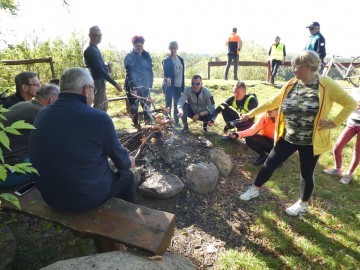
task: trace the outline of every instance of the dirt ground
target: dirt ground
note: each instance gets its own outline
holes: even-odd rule
[[[193,263],[197,269],[215,269],[218,257],[221,252],[230,249],[241,249],[254,243],[254,233],[250,228],[251,221],[256,210],[256,203],[239,205],[238,192],[246,189],[252,178],[243,167],[243,164],[248,164],[255,154],[239,143],[235,146],[242,148],[232,158],[236,165],[228,178],[221,177],[216,190],[208,194],[198,194],[191,191],[186,188],[180,193],[174,197],[164,200],[144,197],[139,194],[138,199],[138,204],[151,208],[169,212],[176,215],[176,229],[168,251],[188,257]],[[91,240],[82,240],[65,229],[58,228],[33,218],[22,216],[10,225],[17,239],[19,249],[15,269],[36,269],[59,260],[92,254],[96,252]],[[29,266],[26,256],[41,257],[34,266]],[[35,245],[39,252],[29,251]],[[50,226],[51,230],[43,227]],[[249,181],[238,181],[242,180],[249,179]],[[42,254],[41,250],[47,254]]]

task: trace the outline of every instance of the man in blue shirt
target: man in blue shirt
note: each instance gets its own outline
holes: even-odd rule
[[[94,97],[94,82],[87,70],[80,68],[71,68],[65,70],[60,79],[60,93],[58,99],[51,105],[46,107],[37,114],[34,123],[36,129],[31,131],[29,141],[29,154],[31,163],[40,173],[33,178],[45,202],[55,209],[74,212],[86,211],[101,205],[111,197],[117,197],[133,203],[135,202],[134,175],[130,169],[134,164],[134,158],[129,156],[126,150],[119,141],[112,120],[105,112],[90,107]],[[116,172],[111,169],[108,159],[116,166]]]
[[[89,29],[89,35],[90,41],[89,46],[85,49],[84,54],[84,61],[87,68],[89,68],[95,84],[95,90],[94,107],[102,110],[106,112],[108,108],[108,105],[106,91],[106,81],[112,84],[118,91],[122,91],[122,87],[115,81],[112,78],[109,74],[110,73],[111,63],[107,65],[105,63],[102,55],[100,51],[97,46],[101,42],[102,38],[102,34],[100,29],[98,26],[94,26]]]
[[[321,60],[322,66],[323,69],[324,58],[326,57],[325,39],[324,37],[320,32],[320,24],[317,22],[312,22],[309,26],[305,27],[309,29],[311,35],[306,45],[305,50],[311,50],[317,52]]]

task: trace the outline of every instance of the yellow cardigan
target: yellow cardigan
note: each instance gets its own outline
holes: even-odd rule
[[[319,129],[318,125],[320,120],[327,120],[334,102],[343,106],[342,110],[336,115],[332,122],[337,126],[347,119],[347,118],[356,107],[357,105],[356,101],[331,78],[318,75],[319,81],[319,110],[314,121],[313,140],[312,138],[314,153],[315,156],[331,150],[332,146],[330,135],[330,129]],[[247,115],[251,118],[261,113],[278,108],[279,110],[275,128],[275,136],[274,141],[277,142],[284,132],[285,127],[284,120],[284,116],[281,112],[281,105],[287,94],[298,80],[295,77],[286,83],[279,92],[279,93],[258,107],[249,112]]]

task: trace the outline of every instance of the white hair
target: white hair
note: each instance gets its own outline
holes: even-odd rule
[[[65,70],[61,76],[60,81],[60,91],[63,92],[81,93],[82,89],[85,85],[93,85],[93,80],[88,70],[82,68],[76,67],[74,68],[69,68]]]

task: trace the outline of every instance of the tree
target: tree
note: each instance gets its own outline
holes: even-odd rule
[[[0,142],[1,146],[6,148],[10,150],[10,142],[7,133],[18,135],[22,135],[18,130],[25,129],[35,129],[32,125],[24,122],[24,120],[14,122],[11,126],[5,127],[0,121]],[[12,172],[23,173],[23,174],[28,173],[38,173],[36,169],[31,166],[31,163],[21,163],[13,165],[5,164],[2,149],[0,146],[0,181],[5,181],[8,171]],[[0,194],[0,199],[2,198],[12,203],[20,209],[19,201],[14,195],[7,193]],[[6,109],[1,105],[0,108],[0,119],[6,120],[6,119],[3,113],[10,110]],[[1,205],[1,199],[0,202]]]
[[[11,13],[12,15],[16,15],[16,13],[18,10],[18,4],[13,1],[15,0],[0,0],[0,9],[4,10]]]

